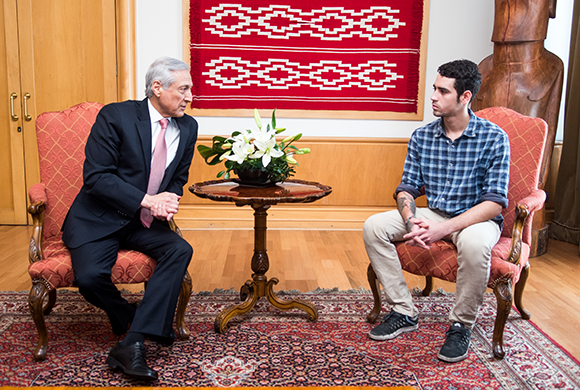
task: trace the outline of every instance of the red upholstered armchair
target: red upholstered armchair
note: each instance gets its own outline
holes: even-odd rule
[[[82,103],[62,111],[44,113],[38,116],[36,123],[41,182],[32,186],[29,191],[30,203],[28,210],[33,219],[33,231],[29,248],[29,274],[32,280],[32,286],[29,296],[29,307],[39,334],[38,344],[34,352],[34,360],[42,360],[46,358],[48,339],[44,315],[49,315],[56,301],[56,289],[64,287],[73,287],[73,273],[69,251],[62,241],[61,227],[65,217],[82,184],[82,172],[85,144],[91,128],[102,105],[98,103]],[[139,252],[130,250],[121,250],[112,272],[112,281],[117,284],[146,283],[153,273],[156,263],[153,259]],[[189,339],[189,330],[185,327],[184,316],[192,289],[191,278],[186,271],[181,288],[176,315],[178,337],[183,340]],[[176,225],[172,222],[172,229],[181,234]]]
[[[474,113],[497,124],[508,133],[510,141],[511,153],[510,176],[508,195],[509,205],[503,210],[504,224],[500,240],[492,251],[491,268],[488,286],[496,294],[498,311],[493,332],[493,355],[500,359],[506,355],[503,346],[503,333],[512,303],[512,286],[515,286],[515,304],[523,319],[528,319],[532,316],[522,306],[522,296],[526,281],[529,275],[529,265],[528,261],[530,250],[533,213],[543,206],[546,196],[544,191],[538,189],[539,174],[546,141],[547,125],[543,119],[527,117],[507,108],[491,107]],[[407,245],[402,242],[396,244],[397,252],[404,270],[413,274],[426,276],[426,285],[422,292],[423,296],[428,296],[432,289],[432,277],[452,282],[456,282],[457,270],[457,249],[451,242],[437,241],[429,250]],[[374,307],[367,317],[368,322],[375,323],[381,310],[380,285],[370,264],[367,275],[374,297]]]

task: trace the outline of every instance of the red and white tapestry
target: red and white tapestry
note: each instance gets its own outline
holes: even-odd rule
[[[190,0],[190,28],[191,70],[194,86],[193,108],[212,109],[274,109],[384,111],[403,113],[416,113],[418,104],[420,52],[423,18],[423,0],[357,0],[275,0]]]

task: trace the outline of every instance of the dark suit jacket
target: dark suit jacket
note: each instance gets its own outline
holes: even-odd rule
[[[84,163],[83,174],[84,183],[73,203],[63,225],[63,241],[69,248],[75,248],[81,245],[104,237],[126,226],[139,212],[141,202],[147,190],[151,161],[151,126],[147,100],[139,101],[129,101],[106,105],[100,111],[92,128],[85,147],[86,159]],[[165,191],[183,195],[183,186],[187,183],[189,168],[193,157],[198,125],[191,116],[186,115],[175,119],[180,129],[180,140],[175,158],[166,170],[159,192]]]

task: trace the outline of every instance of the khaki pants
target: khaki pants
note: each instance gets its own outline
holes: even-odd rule
[[[498,225],[492,221],[486,221],[468,227],[451,235],[451,240],[456,246],[458,250],[458,266],[456,286],[456,303],[449,316],[450,322],[460,322],[468,328],[472,327],[476,320],[478,311],[482,303],[489,276],[490,261],[492,249],[498,241],[501,233]],[[407,233],[404,222],[398,210],[394,210],[387,212],[373,215],[364,223],[363,236],[368,256],[375,272],[383,288],[387,303],[398,313],[415,317],[419,312],[412,302],[412,297],[404,278],[401,265],[393,242],[402,241],[403,236]],[[416,217],[439,222],[445,221],[447,218],[427,208],[419,208],[416,213]]]

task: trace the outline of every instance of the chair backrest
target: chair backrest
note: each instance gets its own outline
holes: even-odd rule
[[[103,105],[99,103],[82,103],[61,111],[47,112],[38,115],[36,122],[36,126],[40,173],[41,182],[45,185],[47,196],[47,206],[45,211],[44,230],[43,234],[44,238],[55,236],[59,234],[65,217],[83,182],[82,174],[85,155],[85,144],[96,117]]]
[[[519,200],[529,195],[531,191],[538,188],[539,178],[548,130],[547,124],[543,119],[525,116],[505,107],[490,107],[474,113],[479,117],[484,118],[496,124],[504,130],[509,136],[511,152],[510,175],[508,194],[509,205],[502,213],[504,220],[502,235],[510,238],[515,217],[515,208]],[[523,233],[523,241],[531,245],[532,218],[528,217]]]

